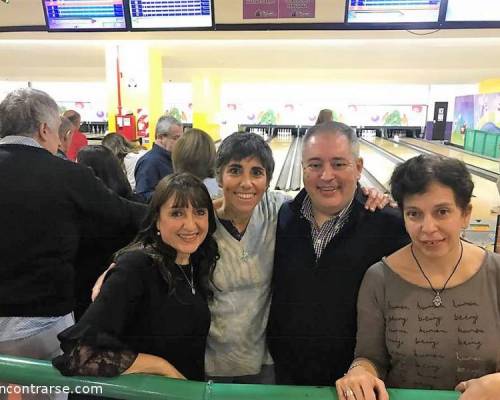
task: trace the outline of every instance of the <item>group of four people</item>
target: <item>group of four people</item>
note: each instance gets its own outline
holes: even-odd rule
[[[339,396],[351,400],[386,396],[380,377],[394,387],[453,388],[458,382],[464,399],[493,399],[500,386],[498,358],[500,340],[498,295],[500,268],[498,257],[469,244],[461,245],[460,230],[470,214],[470,196],[460,197],[456,191],[456,173],[471,184],[470,176],[459,161],[425,157],[402,164],[392,178],[394,195],[402,209],[411,245],[398,210],[386,208],[372,212],[365,208],[366,198],[357,183],[363,167],[356,135],[344,124],[332,122],[311,128],[304,140],[302,157],[305,189],[293,200],[268,189],[274,167],[271,149],[259,136],[251,134],[233,134],[222,142],[216,157],[216,174],[224,196],[213,208],[206,186],[189,174],[174,174],[159,182],[148,208],[146,221],[135,241],[116,255],[116,266],[108,275],[100,294],[78,323],[60,334],[64,355],[53,361],[65,374],[115,375],[121,373],[146,372],[191,379],[209,378],[224,382],[332,385],[337,380]],[[16,314],[12,298],[2,302],[3,319],[65,315],[66,310],[46,310],[40,314]],[[8,156],[17,146],[1,123],[0,170],[14,161]],[[43,144],[51,130],[46,121],[36,119],[33,130],[23,132]],[[361,282],[369,266],[404,246],[408,245],[368,271],[359,296],[357,314],[356,303]],[[13,282],[20,278],[2,262],[1,271]],[[20,271],[34,261],[21,258],[16,265]],[[480,288],[476,294],[466,287],[472,279]],[[2,214],[9,212],[10,202],[0,207]],[[477,357],[474,346],[485,347]],[[11,245],[27,242],[18,237]],[[464,252],[458,260],[457,246]],[[445,193],[436,197],[436,187]],[[26,191],[25,181],[17,190]],[[450,357],[459,360],[448,365]],[[58,265],[53,261],[47,270]],[[12,181],[10,191],[17,189]]]

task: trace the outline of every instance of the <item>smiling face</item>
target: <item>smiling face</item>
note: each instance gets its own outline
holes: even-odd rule
[[[208,208],[193,208],[191,204],[186,207],[176,207],[176,201],[175,196],[171,196],[161,207],[156,226],[161,236],[163,242],[174,248],[177,252],[176,263],[185,265],[189,263],[189,255],[195,252],[205,239],[207,235],[209,226]]]
[[[352,199],[363,167],[362,158],[356,158],[352,153],[348,139],[344,135],[329,133],[320,133],[310,138],[304,145],[302,155],[303,176],[304,186],[311,199],[315,217],[320,216],[327,219],[336,214],[346,207]]]
[[[403,207],[404,218],[406,229],[411,238],[415,250],[421,255],[429,257],[442,257],[458,251],[460,244],[460,231],[468,226],[471,213],[470,204],[464,211],[457,205],[453,190],[447,186],[434,182],[428,186],[424,193],[409,195],[404,198]]]
[[[259,159],[255,157],[248,157],[241,160],[230,160],[228,164],[224,167],[220,179],[224,194],[224,200],[227,208],[237,215],[249,215],[260,201],[267,188],[268,180],[266,170]]]

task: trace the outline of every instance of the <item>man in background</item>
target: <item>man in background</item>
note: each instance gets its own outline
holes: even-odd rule
[[[119,235],[133,236],[139,229],[147,208],[143,205],[127,201],[107,189],[89,168],[54,156],[60,144],[58,132],[61,121],[57,105],[53,99],[44,92],[33,89],[20,89],[8,94],[0,104],[0,254],[0,354],[4,354],[50,360],[60,352],[56,335],[73,324],[72,313],[75,301],[74,276],[75,259],[83,232],[93,232],[97,237],[103,229]],[[38,400],[47,399],[44,395],[39,394],[33,397]]]
[[[63,117],[68,118],[71,122],[73,126],[73,132],[71,141],[67,153],[67,158],[75,162],[78,151],[84,146],[88,145],[88,141],[86,135],[80,131],[81,117],[79,113],[73,110],[68,110],[63,113]]]
[[[152,148],[138,160],[135,169],[136,193],[142,197],[144,201],[149,202],[156,186],[162,178],[173,173],[173,167],[171,155],[172,150],[177,140],[182,136],[183,130],[181,122],[174,117],[166,116],[161,116],[157,123],[155,133],[155,141]]]
[[[60,143],[56,155],[61,158],[68,160],[67,153],[72,140],[73,132],[74,128],[72,122],[67,118],[61,115],[61,124],[58,131]]]

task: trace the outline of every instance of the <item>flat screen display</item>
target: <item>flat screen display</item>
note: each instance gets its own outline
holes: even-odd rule
[[[448,0],[448,3],[446,15],[446,21],[500,21],[500,0]]]
[[[212,0],[130,0],[130,13],[132,29],[164,29],[187,28],[212,27],[213,23],[213,13]]]
[[[48,31],[102,30],[124,30],[127,28],[125,18],[123,0],[43,0]]]
[[[441,0],[348,0],[347,23],[403,23],[426,22],[438,22],[440,6]]]

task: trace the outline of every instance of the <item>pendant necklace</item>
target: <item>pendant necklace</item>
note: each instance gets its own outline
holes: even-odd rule
[[[435,295],[432,302],[435,307],[441,307],[442,303],[441,293],[445,290],[448,283],[456,271],[462,259],[463,253],[463,246],[462,241],[460,241],[461,249],[460,256],[451,273],[440,290],[435,289],[432,285],[430,280],[423,270],[414,252],[413,247],[413,243],[410,248],[411,249],[411,253],[420,271],[429,284],[430,288],[431,288]]]
[[[191,293],[195,296],[196,292],[194,284],[194,276],[193,267],[191,263],[189,264],[191,275],[191,279],[189,279],[183,268],[178,264],[175,264],[179,269],[182,273],[186,281],[191,289]]]

